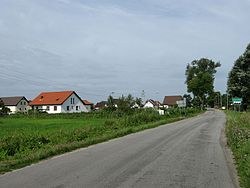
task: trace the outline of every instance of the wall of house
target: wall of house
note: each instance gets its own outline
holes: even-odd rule
[[[168,109],[169,107],[169,105],[163,105],[163,107]]]
[[[16,111],[19,112],[26,112],[30,109],[28,105],[28,101],[24,99],[23,99],[20,101],[19,102],[16,107]]]
[[[45,111],[50,114],[62,113],[62,106],[60,105],[44,105],[42,106],[34,106],[34,109],[37,110],[41,111]],[[55,111],[54,108],[56,106],[57,109]]]
[[[148,102],[146,104],[145,102],[144,108],[154,108],[154,105],[152,103]]]
[[[62,113],[63,111],[62,110],[62,106],[60,105],[48,105],[50,106],[46,106],[42,107],[45,108],[48,113],[51,114]],[[49,107],[49,110],[47,110],[47,107]],[[56,106],[56,111],[55,109]]]
[[[63,103],[62,108],[62,112],[65,113],[70,113],[85,112],[89,112],[85,105],[83,104],[82,100],[80,100],[74,93]],[[68,106],[69,108],[69,109],[67,108]]]
[[[16,113],[17,109],[17,107],[15,106],[5,106],[10,109],[11,112],[9,113],[12,114]]]
[[[85,105],[85,106],[89,113],[90,112],[92,111],[91,106],[92,105]]]

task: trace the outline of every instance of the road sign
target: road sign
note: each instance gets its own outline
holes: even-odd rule
[[[232,98],[233,104],[241,104],[242,102],[242,98]]]

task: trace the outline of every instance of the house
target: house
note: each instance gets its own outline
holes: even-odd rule
[[[146,101],[143,107],[144,108],[153,108],[157,109],[161,107],[161,103],[158,101],[152,100],[154,99],[150,99]]]
[[[44,111],[51,114],[60,113],[70,113],[85,112],[89,112],[83,103],[82,99],[73,91],[62,91],[60,92],[43,92],[38,95],[30,104],[33,110]]]
[[[133,106],[131,107],[134,109],[139,109],[143,106],[141,106],[137,103],[135,102]]]
[[[93,109],[94,104],[87,100],[82,99],[83,104],[84,104],[88,111],[89,112],[91,112]]]
[[[99,110],[104,108],[108,106],[108,102],[106,101],[102,101],[97,103],[96,104],[94,108],[95,110]]]
[[[0,98],[3,102],[5,107],[9,108],[11,112],[9,113],[14,114],[16,114],[14,113],[20,112],[24,113],[28,111],[30,109],[29,106],[29,101],[23,96],[17,96],[13,97],[0,97]]]
[[[177,106],[178,101],[182,101],[183,99],[183,97],[179,95],[175,95],[177,96],[165,96],[163,103],[163,105],[165,108],[169,108],[172,107]]]

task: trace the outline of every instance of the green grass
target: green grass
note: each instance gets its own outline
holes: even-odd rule
[[[240,183],[241,187],[248,188],[250,187],[250,112],[238,113],[240,112],[228,112],[227,115],[227,125],[226,132],[228,139],[228,144],[232,150],[236,161],[238,174],[240,178]]]
[[[56,132],[62,130],[66,131],[69,130],[90,125],[92,126],[95,125],[95,126],[100,125],[102,121],[104,120],[100,118],[98,119],[86,119],[88,120],[82,119],[66,119],[50,118],[51,119],[34,118],[36,119],[23,117],[24,118],[17,118],[13,117],[15,118],[1,118],[0,121],[0,138],[4,137],[5,136],[10,133],[19,132],[34,132],[47,133]]]
[[[161,116],[156,112],[148,110],[137,111],[129,115],[118,115],[114,113],[84,114],[43,115],[29,116],[19,115],[0,118],[0,173],[2,173],[34,163],[52,156],[64,153],[78,148],[87,146],[132,133],[145,129],[152,128],[164,124],[180,120],[200,113],[201,112],[193,109],[188,109],[185,111],[171,110],[167,115]]]

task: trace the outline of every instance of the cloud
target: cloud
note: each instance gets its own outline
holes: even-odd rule
[[[218,71],[216,83],[216,89],[225,91],[226,77],[234,61],[243,51],[249,41],[250,27],[248,23],[250,3],[244,0],[239,3],[232,0],[206,1],[168,0],[116,1],[112,0],[98,1],[77,0],[37,1],[32,0],[14,1],[3,0],[0,4],[0,65],[1,88],[7,88],[0,91],[0,95],[17,95],[14,93],[20,93],[30,98],[45,90],[58,90],[71,89],[77,91],[86,98],[95,101],[106,99],[107,95],[113,92],[118,94],[129,93],[140,95],[142,90],[146,90],[146,97],[163,100],[164,95],[173,94],[182,94],[187,91],[184,84],[186,64],[195,59],[206,57],[222,63],[222,67]]]

